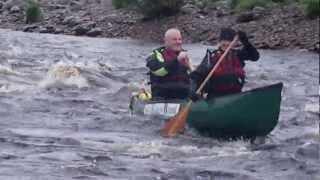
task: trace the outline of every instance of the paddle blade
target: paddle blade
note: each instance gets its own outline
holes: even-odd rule
[[[192,105],[192,101],[190,101],[187,105],[187,106],[183,108],[173,117],[167,122],[161,130],[161,135],[164,137],[172,137],[174,136],[184,128],[186,123],[187,118]]]

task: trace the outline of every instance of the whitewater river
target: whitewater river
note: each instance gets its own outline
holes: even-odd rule
[[[319,119],[319,58],[317,54],[299,50],[271,51],[261,51],[261,61],[247,63],[248,81],[245,90],[282,81],[284,85],[279,123],[266,140],[266,144],[252,145],[246,141],[222,142],[212,138],[202,137],[191,129],[173,139],[161,138],[159,132],[164,120],[139,116],[131,116],[128,110],[128,104],[130,95],[146,77],[145,59],[152,49],[160,45],[136,41],[77,37],[58,35],[34,34],[0,30],[0,180],[67,180],[71,179],[92,180],[320,180]],[[197,44],[191,44],[184,46],[191,55],[194,64],[198,64],[207,47]]]

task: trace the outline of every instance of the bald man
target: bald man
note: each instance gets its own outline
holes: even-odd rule
[[[147,58],[147,62],[146,66],[148,67],[149,71],[151,87],[152,95],[153,99],[185,99],[188,97],[190,90],[190,83],[189,72],[191,68],[189,61],[188,53],[182,49],[182,37],[180,31],[177,29],[173,28],[168,30],[167,30],[164,36],[164,46],[153,50],[152,54]]]

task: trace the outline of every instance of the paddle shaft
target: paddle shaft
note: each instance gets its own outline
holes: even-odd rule
[[[236,42],[238,38],[238,36],[235,36],[235,38],[233,40],[226,49],[215,65],[213,68],[202,83],[199,87],[196,92],[196,94],[200,94],[206,84],[210,79],[213,75],[213,74],[216,70],[227,54],[234,45]]]

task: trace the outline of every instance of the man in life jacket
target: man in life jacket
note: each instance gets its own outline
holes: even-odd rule
[[[220,57],[227,48],[237,34],[238,34],[240,42],[242,43],[243,47],[242,49],[231,49],[219,65],[211,78],[208,82],[204,89],[203,93],[207,93],[207,99],[220,96],[241,92],[243,86],[245,82],[245,73],[244,68],[246,60],[257,61],[259,58],[259,53],[253,45],[249,41],[247,37],[246,33],[241,31],[237,32],[230,28],[222,28],[220,33],[218,49],[214,50],[207,50],[206,54],[201,63],[197,68],[191,75],[192,83],[192,92],[191,99],[197,100],[199,96],[194,93],[212,69],[217,62]]]
[[[153,99],[185,99],[189,96],[190,92],[190,83],[189,72],[191,68],[189,61],[188,53],[182,49],[182,39],[180,31],[177,29],[173,28],[166,31],[164,38],[164,47],[156,48],[152,53],[147,59],[147,66],[149,70],[150,79],[152,95]]]

